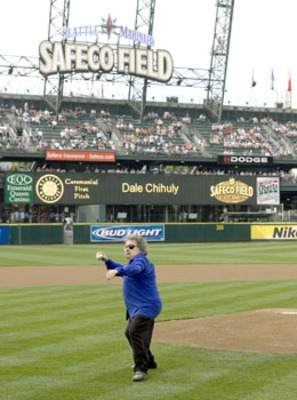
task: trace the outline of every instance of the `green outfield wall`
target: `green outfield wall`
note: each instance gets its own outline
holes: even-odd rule
[[[9,226],[9,244],[63,244],[64,240],[64,235],[63,224],[12,224],[6,226]]]
[[[210,242],[239,241],[250,241],[250,224],[233,224],[195,223],[193,224],[165,224],[165,240],[168,242]]]
[[[165,224],[156,224],[152,225],[153,229],[160,227],[164,232],[164,241],[169,242],[216,242],[264,240],[297,240],[297,224],[289,223],[188,223],[169,223]],[[2,224],[0,230],[5,226],[5,240],[1,241],[1,234],[0,237],[0,244],[61,244],[65,243],[64,234],[64,228],[63,224]],[[79,223],[74,225],[73,230],[73,243],[76,244],[80,243],[87,244],[95,241],[91,239],[91,227],[95,226],[100,230],[101,226],[107,229],[121,229],[128,228],[133,231],[134,228],[140,230],[144,227],[146,229],[150,228],[150,224],[99,224]],[[7,243],[7,226],[9,229],[9,243]],[[97,242],[103,242],[102,238],[98,238]],[[116,239],[111,240],[105,239],[104,242],[110,242]]]
[[[164,228],[164,238],[166,242],[190,242],[245,241],[249,241],[251,237],[250,232],[250,224],[239,224],[189,223],[190,224],[161,224]],[[63,224],[12,224],[5,226],[9,226],[9,244],[64,244],[64,235]],[[74,224],[73,231],[73,243],[91,243],[90,232],[92,224]],[[115,224],[109,224],[110,226],[118,226]],[[137,227],[141,227],[141,224],[137,224]],[[127,225],[133,228],[133,225]]]

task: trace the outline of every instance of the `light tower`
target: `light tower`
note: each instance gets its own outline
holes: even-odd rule
[[[222,109],[224,100],[225,86],[226,77],[231,34],[233,12],[234,6],[234,0],[217,0],[217,5],[215,25],[213,41],[211,53],[211,58],[209,74],[209,81],[207,89],[207,97],[206,106],[208,111],[211,115],[212,119],[219,121],[221,120]]]
[[[64,27],[68,28],[69,22],[70,4],[70,0],[51,0],[50,3],[49,24],[48,31],[48,41],[63,40],[62,31]],[[44,99],[50,109],[54,111],[57,115],[60,108],[63,96],[64,78],[64,74],[60,73],[59,74],[58,78],[49,76],[45,77],[44,86]]]
[[[148,35],[152,36],[153,32],[153,27],[155,7],[155,0],[137,0],[137,5],[134,31],[142,31]],[[142,121],[145,108],[146,99],[147,91],[147,84],[148,86],[147,78],[141,79],[131,75],[129,82],[129,87],[128,100],[130,105],[137,111],[140,117]],[[144,47],[148,49],[152,47],[149,45],[144,45],[143,43],[134,41],[133,47],[136,48]],[[140,89],[136,84],[139,79],[143,80],[142,89]]]

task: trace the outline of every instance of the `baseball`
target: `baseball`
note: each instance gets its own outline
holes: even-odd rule
[[[96,256],[97,259],[101,259],[103,257],[103,253],[102,252],[98,252],[97,251]]]

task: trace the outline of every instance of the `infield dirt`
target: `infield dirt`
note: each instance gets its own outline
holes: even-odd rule
[[[282,353],[297,353],[297,309],[266,309],[254,311],[187,320],[174,320],[166,322],[159,322],[155,324],[154,341],[212,349],[255,352]],[[269,264],[222,265],[183,265],[176,266],[168,265],[156,266],[157,282],[222,281],[255,280],[272,280],[297,279],[297,264]],[[119,283],[118,279],[107,281],[105,277],[105,265],[92,265],[88,266],[61,266],[33,267],[0,267],[0,287],[25,287],[34,286],[108,284]]]

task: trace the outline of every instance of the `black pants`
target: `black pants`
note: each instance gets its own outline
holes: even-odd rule
[[[150,351],[150,347],[153,331],[154,324],[154,320],[140,314],[135,316],[132,320],[128,319],[128,324],[125,331],[126,336],[132,349],[134,361],[134,371],[139,371],[147,372],[148,368],[155,363],[154,357]]]

